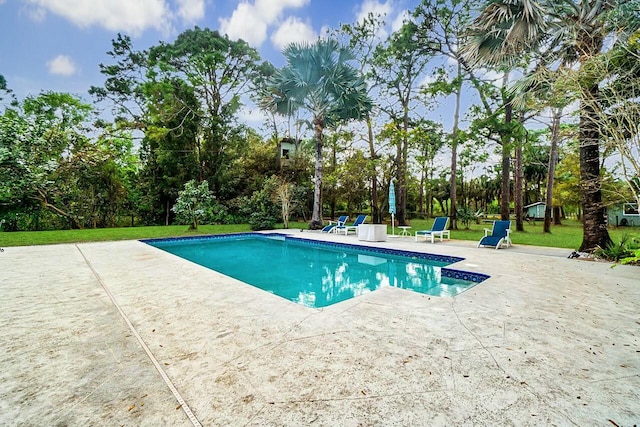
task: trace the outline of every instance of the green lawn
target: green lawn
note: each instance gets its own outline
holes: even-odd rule
[[[196,231],[188,230],[188,226],[159,226],[118,228],[29,232],[0,232],[0,247],[85,242],[107,241],[189,236],[205,234],[218,234],[251,231],[247,223],[237,225],[203,225]],[[568,248],[576,249],[580,246],[582,239],[582,224],[576,221],[565,220],[561,226],[553,226],[550,234],[543,233],[541,220],[534,223],[525,223],[525,232],[512,232],[512,241],[516,244]],[[451,232],[451,239],[478,241],[484,235],[483,228],[491,228],[491,223],[474,224],[468,229],[461,228]],[[640,227],[621,227],[619,228],[610,228],[609,232],[613,240],[617,242],[625,233],[640,240]],[[434,220],[416,220],[411,221],[411,232],[430,228]],[[307,224],[303,222],[292,222],[289,227],[307,229]],[[391,225],[387,230],[391,234]],[[514,231],[516,224],[512,224]],[[396,228],[396,234],[400,231]]]
[[[524,232],[519,232],[515,231],[515,221],[512,221],[512,242],[516,244],[577,249],[580,245],[582,241],[582,223],[574,220],[564,220],[562,225],[556,226],[552,226],[551,233],[543,233],[543,221],[529,222],[524,224]],[[484,235],[484,228],[492,229],[492,222],[479,224],[471,223],[469,229],[465,229],[463,225],[459,224],[460,229],[451,231],[451,239],[479,241]],[[640,227],[624,227],[616,228],[612,227],[608,230],[613,241],[619,241],[623,234],[627,233],[633,237],[640,238]],[[413,230],[430,229],[434,219],[429,220],[412,220],[410,224]]]
[[[157,226],[113,228],[93,229],[48,231],[26,232],[0,232],[0,247],[27,245],[36,245],[66,243],[129,240],[148,238],[157,238],[191,236],[202,234],[219,234],[250,231],[249,224],[240,224],[236,225],[201,225],[198,231],[189,230],[187,225]]]

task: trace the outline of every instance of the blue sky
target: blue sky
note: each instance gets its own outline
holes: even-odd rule
[[[288,43],[315,39],[329,29],[335,29],[342,23],[354,23],[371,13],[385,15],[389,33],[400,27],[403,17],[418,4],[419,0],[0,0],[0,71],[19,100],[42,91],[68,92],[80,96],[87,102],[93,101],[87,91],[92,85],[101,86],[105,80],[99,72],[99,63],[111,64],[111,59],[106,52],[112,49],[111,41],[121,32],[132,37],[134,50],[144,50],[162,41],[171,42],[183,31],[196,26],[218,30],[234,39],[241,38],[260,51],[261,57],[279,67],[283,65],[281,48]],[[446,130],[450,130],[453,110],[450,100],[445,100],[428,113],[429,118],[443,123]],[[264,126],[264,115],[248,103],[240,113],[240,120],[256,128]],[[474,95],[470,93],[464,100],[467,104]]]
[[[181,32],[196,25],[219,30],[233,38],[242,38],[258,49],[262,57],[278,66],[282,65],[281,47],[289,42],[314,39],[327,28],[337,28],[340,23],[353,23],[369,12],[386,14],[390,28],[400,22],[406,10],[414,8],[418,0],[167,0],[0,0],[0,71],[19,99],[47,90],[68,92],[82,96],[87,101],[91,100],[87,92],[90,86],[102,84],[104,80],[99,72],[99,64],[111,62],[106,53],[111,49],[111,41],[119,32],[132,36],[134,49],[143,50],[163,40],[170,42]]]

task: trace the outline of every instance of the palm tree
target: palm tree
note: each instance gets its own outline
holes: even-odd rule
[[[543,64],[559,63],[564,66],[578,65],[581,72],[587,71],[588,62],[602,51],[605,40],[612,40],[612,46],[622,42],[640,26],[640,0],[488,0],[469,31],[466,49],[469,58],[485,64],[516,64],[525,54],[534,53],[540,57]],[[599,82],[595,79],[585,78],[576,95],[580,102],[579,136],[580,144],[580,178],[583,208],[583,241],[579,250],[588,251],[607,246],[611,241],[607,229],[602,201],[600,175],[600,138],[597,125],[599,106]]]
[[[367,87],[364,79],[355,67],[349,63],[354,59],[349,50],[340,46],[338,42],[332,39],[320,39],[313,43],[291,44],[284,49],[283,53],[287,61],[285,66],[274,74],[269,83],[271,98],[270,103],[279,113],[288,114],[299,109],[307,110],[311,116],[310,124],[313,128],[316,151],[314,185],[314,203],[310,228],[317,229],[322,227],[322,162],[323,132],[326,127],[334,127],[341,123],[354,119],[363,119],[370,110],[372,104],[367,95]]]
[[[532,72],[515,82],[513,89],[517,92],[516,104],[525,108],[530,98],[535,98],[538,111],[548,107],[551,112],[551,121],[549,125],[550,135],[550,149],[546,174],[545,211],[543,229],[545,233],[551,233],[551,227],[553,200],[553,190],[556,166],[558,162],[558,148],[561,137],[560,131],[563,111],[572,101],[566,85],[555,85],[557,80],[569,71],[566,67],[552,70],[545,66],[538,66]],[[559,224],[559,219],[556,215],[556,224]]]

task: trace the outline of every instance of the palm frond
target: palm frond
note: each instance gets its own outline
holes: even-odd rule
[[[513,99],[513,108],[520,110],[524,110],[531,102],[533,98],[540,100],[546,100],[541,105],[560,106],[564,106],[570,102],[566,93],[557,85],[560,71],[551,69],[544,66],[539,66],[534,70],[516,81],[508,88],[509,92]]]
[[[530,51],[538,46],[543,39],[547,29],[547,24],[545,20],[545,10],[536,0],[489,0],[478,17],[474,21],[467,32],[467,43],[460,49],[466,60],[473,64],[496,65],[514,65],[521,57],[523,52]]]
[[[366,82],[355,67],[351,65],[353,54],[333,39],[320,39],[312,44],[291,44],[283,50],[288,65],[275,73],[270,82],[274,94],[272,102],[277,112],[285,113],[301,108],[309,110],[314,117],[332,121],[359,118],[372,107],[367,95]]]

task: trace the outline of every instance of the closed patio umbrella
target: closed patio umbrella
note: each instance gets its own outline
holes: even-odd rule
[[[389,194],[388,198],[389,204],[389,213],[391,214],[392,218],[392,235],[395,235],[394,226],[394,218],[396,211],[396,200],[395,189],[393,181],[390,182],[389,190]]]

